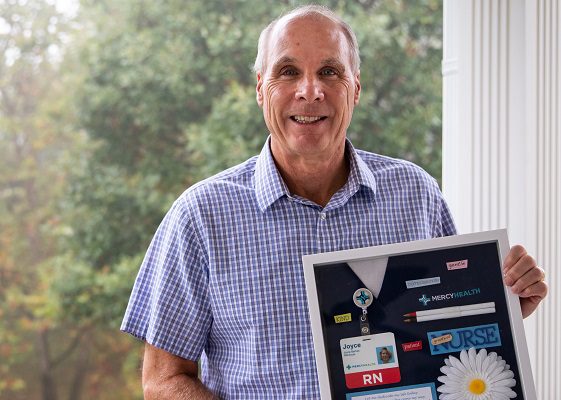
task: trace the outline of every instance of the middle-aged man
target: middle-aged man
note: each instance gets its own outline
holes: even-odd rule
[[[358,49],[355,36],[347,24],[329,10],[318,6],[309,6],[296,9],[271,23],[261,34],[255,68],[257,75],[257,101],[262,110],[270,135],[260,155],[191,187],[178,198],[162,222],[150,246],[137,278],[121,329],[146,341],[143,374],[145,399],[318,399],[319,391],[301,262],[302,255],[307,254],[437,237],[456,234],[447,206],[435,181],[420,168],[410,163],[354,149],[345,136],[361,92]],[[547,292],[543,272],[521,246],[514,246],[504,262],[505,282],[519,295],[524,317],[532,313]],[[201,362],[201,380],[197,378],[199,358]]]

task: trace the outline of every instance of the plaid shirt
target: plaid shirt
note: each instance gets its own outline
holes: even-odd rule
[[[415,164],[354,149],[347,141],[347,155],[350,161],[350,174],[347,182],[323,208],[308,200],[290,194],[275,165],[267,142],[260,155],[192,186],[177,199],[159,227],[146,254],[135,283],[121,329],[155,346],[187,359],[202,361],[202,380],[208,388],[223,398],[248,399],[318,399],[319,392],[301,259],[302,255],[422,239],[455,234],[455,226],[435,180]]]

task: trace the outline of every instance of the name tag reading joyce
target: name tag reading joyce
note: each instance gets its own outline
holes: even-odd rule
[[[370,335],[341,339],[340,344],[343,365],[345,373],[346,386],[351,389],[395,383],[399,382],[401,378],[397,354],[394,334],[390,332]]]

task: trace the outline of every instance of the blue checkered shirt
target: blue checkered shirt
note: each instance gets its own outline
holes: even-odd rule
[[[455,228],[448,209],[436,182],[423,170],[411,163],[357,150],[347,141],[347,152],[350,162],[350,174],[347,182],[323,208],[308,200],[290,194],[275,165],[267,142],[260,155],[191,187],[177,199],[158,228],[139,271],[121,329],[157,347],[189,360],[201,360],[201,378],[205,385],[222,398],[241,399],[319,399],[319,392],[301,258],[308,254],[423,239],[455,234]]]

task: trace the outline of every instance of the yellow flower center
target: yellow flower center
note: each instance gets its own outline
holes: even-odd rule
[[[486,389],[486,385],[484,381],[481,379],[475,378],[477,379],[473,379],[469,382],[468,389],[470,393],[479,395],[480,394],[484,393]]]

